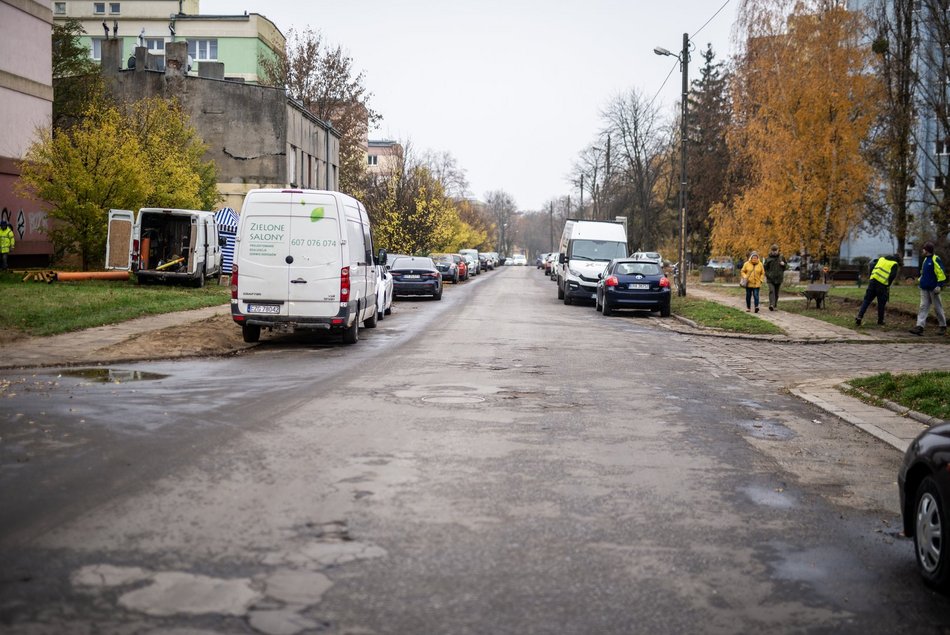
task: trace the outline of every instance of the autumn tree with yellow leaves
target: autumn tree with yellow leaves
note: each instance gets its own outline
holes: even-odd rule
[[[746,34],[745,49],[738,59],[733,86],[733,120],[727,137],[735,166],[740,166],[745,186],[730,200],[713,208],[713,249],[718,253],[742,254],[777,243],[785,253],[803,252],[824,258],[838,253],[842,240],[861,222],[866,192],[871,185],[873,172],[862,152],[876,114],[879,82],[870,70],[873,56],[866,41],[861,40],[863,16],[844,9],[835,1],[746,0],[740,7],[740,23]]]
[[[218,199],[214,162],[203,161],[205,146],[177,103],[153,97],[122,107],[99,101],[89,105],[77,123],[64,130],[43,129],[28,150],[21,166],[21,193],[50,203],[49,217],[52,221],[47,233],[57,254],[74,253],[80,255],[83,271],[100,264],[104,259],[108,212],[112,208],[135,210],[147,206],[211,210]]]

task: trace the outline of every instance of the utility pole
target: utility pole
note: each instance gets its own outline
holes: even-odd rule
[[[550,252],[554,252],[554,240],[555,240],[553,219],[554,209],[554,205],[553,200],[549,206],[549,213],[550,235],[550,241],[551,247]]]
[[[682,104],[681,127],[681,168],[680,199],[680,250],[678,276],[679,274],[678,296],[686,296],[686,238],[687,172],[687,138],[688,88],[689,40],[688,33],[683,33],[683,48],[680,59],[682,74]]]

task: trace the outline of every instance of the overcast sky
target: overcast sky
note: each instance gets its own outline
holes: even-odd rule
[[[408,141],[418,150],[449,151],[467,173],[472,195],[481,199],[487,191],[502,189],[512,194],[521,210],[539,210],[553,197],[578,195],[567,179],[579,152],[594,140],[601,126],[600,112],[612,97],[636,87],[673,114],[683,80],[676,59],[653,54],[656,45],[677,52],[682,48],[682,33],[694,34],[697,54],[710,42],[721,60],[729,55],[737,0],[732,0],[708,25],[704,26],[727,0],[342,0],[200,0],[201,14],[259,13],[272,20],[283,33],[308,27],[319,30],[330,45],[341,44],[365,75],[372,106],[384,119],[369,138]],[[689,69],[690,80],[698,76],[700,58],[694,54]]]

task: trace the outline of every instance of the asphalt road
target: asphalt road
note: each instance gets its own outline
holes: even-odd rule
[[[532,268],[506,267],[447,292],[442,301],[401,301],[397,311],[350,348],[331,341],[279,337],[234,358],[131,364],[112,369],[119,384],[50,370],[27,374],[3,373],[21,389],[5,399],[0,412],[0,631],[15,633],[526,633],[945,632],[950,626],[950,602],[920,584],[908,540],[898,536],[895,476],[899,455],[846,425],[819,419],[816,410],[783,391],[771,369],[794,368],[817,347],[755,346],[673,334],[645,316],[603,318],[589,307],[563,306],[553,285]]]

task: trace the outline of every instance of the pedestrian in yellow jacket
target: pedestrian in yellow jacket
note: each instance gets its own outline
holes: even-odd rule
[[[763,265],[759,260],[757,252],[753,251],[750,255],[749,259],[743,266],[741,270],[741,276],[745,281],[747,312],[751,312],[754,298],[754,312],[759,313],[760,293],[760,288],[765,278],[765,270]]]
[[[7,270],[8,266],[8,255],[15,245],[15,236],[13,230],[5,219],[0,222],[0,269]]]

